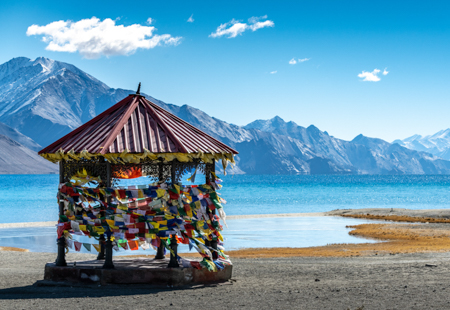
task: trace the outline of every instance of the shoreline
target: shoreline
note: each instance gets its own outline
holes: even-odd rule
[[[333,216],[379,220],[387,220],[397,222],[419,222],[450,223],[450,209],[417,209],[417,210],[401,208],[364,208],[360,209],[340,209],[323,212],[288,213],[272,214],[259,214],[237,215],[228,215],[225,220],[268,218],[299,217],[310,217]],[[45,227],[54,226],[58,223],[55,221],[44,221],[42,222],[31,222],[9,223],[0,223],[0,229],[5,228],[38,227]]]
[[[296,213],[274,214],[259,214],[251,215],[253,214],[247,215],[230,215],[226,217],[226,220],[230,220],[260,218],[269,218],[292,217],[314,217],[327,216],[326,212],[313,212],[311,213]],[[32,222],[10,223],[0,223],[0,229],[5,228],[11,228],[34,227],[43,227],[56,226],[57,222],[55,221],[47,221],[43,222]]]
[[[227,216],[228,220],[291,217],[312,217],[331,216],[378,220],[378,223],[362,224],[345,227],[353,229],[347,234],[365,239],[380,241],[375,243],[357,243],[329,244],[321,246],[301,247],[297,248],[283,247],[261,248],[244,248],[237,250],[226,251],[228,255],[233,258],[247,259],[252,258],[309,257],[335,257],[380,256],[398,254],[424,253],[429,252],[450,252],[450,209],[416,210],[385,208],[368,208],[364,209],[345,209],[326,212],[247,215]],[[0,224],[0,228],[35,227],[53,226],[57,222],[48,222],[14,223]],[[24,250],[17,248],[0,248],[0,251],[19,251]],[[182,253],[187,257],[196,257],[197,253]],[[130,255],[136,257],[143,255]]]

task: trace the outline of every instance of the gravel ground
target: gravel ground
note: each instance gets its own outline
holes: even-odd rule
[[[450,253],[393,255],[379,257],[246,259],[234,260],[233,280],[225,284],[182,288],[157,289],[145,286],[88,286],[68,287],[41,286],[33,285],[39,280],[43,280],[44,264],[55,259],[55,254],[6,252],[0,252],[0,309],[158,309],[162,308],[179,309],[345,309],[450,309]],[[92,259],[93,255],[69,254],[68,260]]]
[[[341,209],[325,212],[324,214],[329,216],[350,215],[363,215],[367,214],[376,215],[386,216],[393,215],[403,216],[418,217],[424,217],[439,218],[450,219],[450,209],[430,209],[414,210],[402,208],[364,208],[362,209]]]

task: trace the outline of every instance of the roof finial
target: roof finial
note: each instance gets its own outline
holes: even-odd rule
[[[136,92],[136,95],[140,95],[141,82],[139,82],[138,88]]]

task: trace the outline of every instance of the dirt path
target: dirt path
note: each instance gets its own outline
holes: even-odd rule
[[[0,252],[0,309],[162,309],[342,309],[450,309],[450,284],[448,280],[450,276],[450,255],[446,253],[426,254],[404,254],[379,257],[323,258],[294,257],[290,258],[234,259],[233,281],[224,285],[177,289],[154,289],[143,286],[71,287],[46,287],[32,286],[36,281],[43,278],[43,268],[46,262],[54,260],[55,254],[7,252]],[[92,258],[92,255],[69,254],[69,260],[80,260]]]

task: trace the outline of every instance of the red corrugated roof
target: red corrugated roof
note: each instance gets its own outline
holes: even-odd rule
[[[145,149],[153,153],[200,153],[225,153],[238,154],[238,152],[226,145],[167,111],[140,95],[130,95],[107,110],[52,144],[40,151],[39,154],[50,153],[55,153],[61,149],[65,152],[73,150],[76,154],[85,150],[93,154],[121,153],[126,149],[131,153],[143,153]]]

